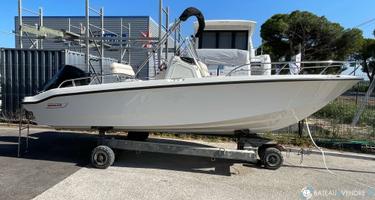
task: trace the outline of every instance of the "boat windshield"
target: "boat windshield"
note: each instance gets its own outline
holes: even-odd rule
[[[60,84],[67,80],[80,78],[89,76],[89,75],[82,70],[74,66],[68,65],[66,65],[62,68],[43,86],[41,92],[46,91],[54,88],[58,88]],[[84,79],[79,81],[75,82],[76,85],[85,85],[89,84],[90,80],[88,79]],[[64,84],[59,87],[68,87],[72,86],[72,82],[65,82]]]

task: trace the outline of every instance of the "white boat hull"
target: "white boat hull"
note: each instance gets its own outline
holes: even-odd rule
[[[198,133],[233,134],[234,130],[248,129],[253,132],[262,132],[275,130],[289,126],[307,117],[320,109],[357,83],[360,79],[350,76],[312,75],[300,75],[296,77],[285,75],[281,76],[235,77],[219,77],[202,79],[140,81],[74,87],[68,88],[53,89],[35,96],[24,98],[24,108],[32,112],[37,123],[59,128],[66,128],[85,129],[99,127],[107,127],[131,131],[171,132]]]

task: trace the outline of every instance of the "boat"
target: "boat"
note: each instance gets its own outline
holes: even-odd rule
[[[247,65],[236,67],[225,76],[211,76],[206,65],[195,56],[194,49],[187,49],[194,55],[190,57],[174,56],[168,64],[168,68],[161,78],[154,80],[140,80],[136,78],[137,73],[131,72],[131,68],[125,66],[125,78],[119,78],[119,73],[111,74],[121,80],[109,83],[99,83],[105,75],[100,75],[95,77],[71,78],[64,73],[58,73],[49,85],[57,86],[30,97],[26,97],[23,101],[23,107],[32,114],[36,123],[58,128],[113,130],[124,130],[130,132],[168,132],[177,133],[233,135],[236,130],[248,130],[256,133],[276,130],[293,124],[309,116],[323,107],[356,84],[361,78],[349,75],[323,74],[330,65],[323,68],[321,74],[290,74],[246,75],[230,76],[236,71]],[[198,9],[188,7],[168,32],[172,32],[177,25],[191,16],[197,16],[200,25],[196,37],[204,30],[204,19]],[[166,34],[160,44],[170,36]],[[58,78],[59,74],[65,74],[64,78]]]

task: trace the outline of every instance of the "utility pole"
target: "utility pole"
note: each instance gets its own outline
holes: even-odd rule
[[[119,63],[122,63],[122,59],[123,45],[123,37],[122,39],[123,35],[123,20],[121,17],[120,22],[120,38],[121,36],[120,45],[120,52],[119,59]]]
[[[104,9],[103,6],[100,10],[101,22],[101,47],[100,52],[101,50],[100,56],[101,54],[100,64],[101,70],[101,74],[102,76],[103,75],[103,71],[104,65],[103,61],[104,59],[104,39],[103,41],[104,35]],[[102,78],[103,78],[101,75],[101,83],[103,81]]]
[[[23,33],[22,28],[23,25],[22,20],[23,22],[22,15],[22,0],[18,0],[18,31],[19,37],[18,35],[19,41],[18,40],[19,44],[19,48],[23,49],[23,40],[22,42],[23,37]]]
[[[71,20],[72,19],[68,18],[68,32],[71,32]],[[71,50],[71,49],[70,46],[71,48],[71,43],[69,40],[68,45],[68,49]]]
[[[43,21],[43,9],[41,6],[39,9],[39,31],[43,26],[44,22]],[[39,49],[43,49],[43,39],[41,39],[43,38],[39,39]]]
[[[121,17],[120,21],[121,25],[120,32],[120,39],[121,37],[120,46],[120,53],[119,62],[122,63],[123,57],[124,57],[126,52],[128,53],[128,60],[127,64],[130,65],[131,65],[131,59],[129,38],[131,37],[131,26],[129,22],[127,27],[125,27],[123,23],[123,19]],[[126,48],[124,52],[123,48],[123,44],[124,40],[123,33],[123,28],[125,28],[129,31],[128,32],[126,36],[126,44],[125,46]]]
[[[166,32],[168,32],[169,20],[169,7],[167,7],[165,11],[166,15]],[[169,40],[167,37],[165,44],[166,51],[165,52],[165,61],[168,62],[168,48],[169,50],[168,44],[168,40]]]
[[[176,55],[177,51],[177,39],[178,35],[177,34],[178,28],[176,28],[174,32],[175,33],[174,36],[174,55]],[[175,22],[176,24],[176,19]]]
[[[127,43],[128,51],[127,49],[128,53],[128,64],[131,65],[131,59],[130,48],[130,44],[129,39],[131,36],[131,26],[129,22],[128,25],[128,36]]]
[[[90,28],[89,11],[89,0],[86,0],[85,6],[86,12],[86,24],[85,37],[86,35],[85,42],[86,47],[85,62],[87,70],[87,73],[91,72],[90,71],[90,60],[89,53],[90,55],[89,44],[89,32]]]
[[[158,37],[159,43],[161,42],[162,34],[162,20],[163,4],[163,0],[159,0],[159,22]],[[158,50],[158,67],[160,66],[161,62],[162,47],[161,46]]]

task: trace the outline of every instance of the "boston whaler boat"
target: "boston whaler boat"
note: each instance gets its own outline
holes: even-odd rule
[[[91,129],[119,129],[134,132],[170,132],[216,134],[233,134],[237,130],[249,130],[253,132],[262,132],[275,130],[289,126],[309,116],[323,107],[357,83],[361,79],[355,76],[343,75],[327,75],[322,73],[327,70],[328,66],[323,69],[320,75],[263,75],[257,76],[251,75],[229,76],[210,76],[206,65],[194,55],[194,49],[190,48],[189,51],[193,54],[192,58],[175,56],[170,62],[163,78],[156,80],[138,80],[130,67],[125,67],[125,74],[133,77],[117,82],[98,84],[92,79],[72,77],[74,79],[59,78],[59,72],[49,85],[56,85],[34,96],[24,98],[23,107],[28,111],[32,113],[37,123],[58,128]],[[196,36],[199,37],[204,28],[204,19],[200,12],[192,8],[187,8],[156,48],[158,48],[180,22],[184,21],[191,16],[196,16],[199,22],[199,26]]]

